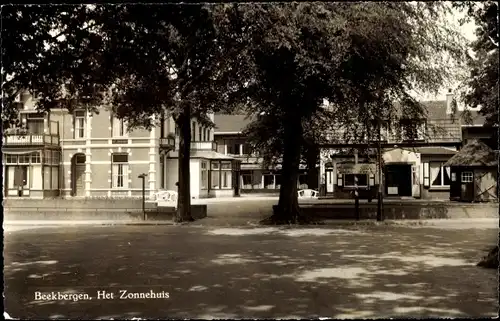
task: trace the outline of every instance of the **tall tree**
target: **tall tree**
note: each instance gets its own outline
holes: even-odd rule
[[[50,7],[28,6],[14,6],[2,7],[3,36],[2,57],[9,57],[1,75],[8,81],[2,82],[3,98],[12,100],[16,92],[22,89],[28,89],[37,100],[37,107],[44,111],[58,106],[70,109],[83,106],[97,113],[103,105],[109,105],[116,117],[126,120],[130,128],[155,126],[166,112],[172,116],[180,130],[179,155],[179,193],[176,221],[192,220],[190,212],[190,175],[189,170],[191,133],[190,126],[192,117],[210,127],[212,123],[207,117],[207,113],[226,107],[232,87],[231,82],[238,79],[233,65],[226,63],[230,61],[230,54],[224,51],[223,42],[219,41],[213,11],[210,6],[200,5],[119,5],[115,6],[83,5]],[[14,108],[10,108],[5,120],[12,122],[16,113]]]
[[[476,40],[471,45],[474,55],[469,57],[468,62],[471,72],[465,84],[468,89],[462,97],[466,105],[474,108],[481,107],[479,112],[485,116],[485,124],[490,126],[499,124],[498,103],[499,80],[498,79],[499,61],[498,57],[499,53],[499,31],[498,27],[499,19],[499,12],[498,3],[490,1],[478,2],[465,1],[453,4],[460,10],[465,11],[467,15],[464,22],[472,20],[476,26]]]
[[[353,132],[356,127],[362,127],[367,135],[374,132],[367,127],[375,120],[380,128],[382,122],[399,123],[395,119],[405,113],[396,113],[393,100],[402,100],[405,108],[423,116],[425,110],[410,95],[413,90],[435,91],[449,75],[446,59],[455,58],[463,54],[458,32],[436,22],[444,19],[441,11],[447,8],[439,3],[392,3],[297,3],[272,5],[258,4],[233,6],[235,13],[231,16],[239,18],[241,43],[248,48],[245,68],[249,69],[246,89],[251,101],[247,109],[252,113],[266,112],[267,122],[274,118],[278,124],[269,136],[281,135],[269,139],[269,143],[277,145],[282,138],[283,174],[278,210],[274,216],[275,222],[282,223],[308,221],[301,215],[298,205],[296,186],[301,149],[304,141],[304,124],[311,120],[325,98],[330,102],[338,123],[342,124],[345,132]]]

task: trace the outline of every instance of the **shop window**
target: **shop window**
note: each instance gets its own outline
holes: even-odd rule
[[[357,176],[358,181],[357,182],[357,186],[361,187],[365,187],[368,186],[368,175],[366,174],[345,174],[344,177],[344,186],[347,187],[354,187],[355,185],[355,177]]]

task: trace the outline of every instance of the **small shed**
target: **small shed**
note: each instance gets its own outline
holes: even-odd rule
[[[447,161],[445,165],[450,167],[451,176],[450,189],[450,200],[469,202],[498,201],[498,195],[497,173],[498,163],[498,153],[482,142],[478,140],[471,141],[456,154]]]

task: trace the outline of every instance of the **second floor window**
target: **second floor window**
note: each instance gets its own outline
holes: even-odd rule
[[[203,126],[199,126],[198,134],[199,136],[199,141],[205,141],[205,140],[202,136],[204,131],[202,127]]]
[[[112,188],[128,188],[128,154],[112,154]]]
[[[74,138],[84,138],[85,136],[85,111],[75,111],[74,118]]]
[[[44,115],[42,114],[36,114],[29,113],[27,116],[26,122],[26,126],[28,133],[36,135],[40,135],[44,134]]]
[[[122,137],[126,136],[127,130],[127,128],[125,120],[116,118],[117,117],[113,117],[112,126],[112,133],[113,137]]]
[[[192,135],[191,140],[194,141],[196,140],[196,123],[194,122],[192,122]]]

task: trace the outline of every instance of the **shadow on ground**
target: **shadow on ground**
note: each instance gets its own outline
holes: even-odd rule
[[[23,231],[7,234],[5,241],[5,309],[12,316],[18,318],[89,318],[93,319],[128,318],[308,318],[313,317],[353,318],[402,317],[494,317],[498,311],[497,271],[478,268],[474,265],[497,239],[496,230],[445,230],[383,226],[355,227],[349,229],[315,228],[290,229],[273,227],[250,229],[228,228],[199,228],[187,226],[124,226],[120,227],[73,227]],[[79,301],[34,301],[34,291],[85,293],[94,299]],[[122,300],[118,298],[120,289],[132,292],[169,292],[170,299],[142,299]],[[116,294],[113,300],[97,300],[97,290]]]

